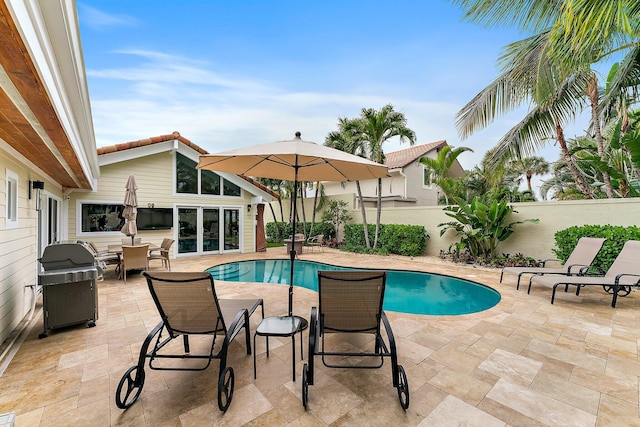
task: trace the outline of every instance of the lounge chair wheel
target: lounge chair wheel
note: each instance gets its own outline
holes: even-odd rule
[[[138,365],[129,368],[120,380],[116,392],[116,404],[119,409],[126,409],[136,402],[141,393],[145,379],[145,374],[143,369],[138,370]],[[126,389],[124,389],[125,383],[126,385]]]
[[[407,378],[406,373],[402,365],[398,365],[398,384],[397,388],[398,396],[402,407],[405,411],[409,406],[410,399],[409,394],[409,390]]]
[[[631,290],[631,286],[620,286],[618,291],[618,295],[622,297],[628,296],[630,294]],[[605,292],[609,294],[613,294],[613,288],[615,287],[608,285],[603,285],[603,288]]]
[[[219,378],[218,389],[218,401],[219,409],[223,412],[227,410],[231,402],[233,396],[234,388],[234,373],[233,368],[229,367],[225,367],[221,374]]]
[[[309,385],[307,375],[308,377],[308,367],[306,363],[305,363],[303,367],[302,374],[302,402],[305,409],[306,410],[307,409],[308,395],[308,387]]]

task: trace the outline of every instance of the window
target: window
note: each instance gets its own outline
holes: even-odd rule
[[[122,216],[123,206],[121,203],[106,204],[82,203],[80,208],[81,214],[81,232],[86,233],[119,231],[124,226],[125,220]]]
[[[423,186],[426,188],[431,188],[433,184],[433,172],[430,168],[423,166]]]
[[[222,193],[226,196],[240,196],[240,187],[228,181],[224,180],[224,193]]]
[[[6,224],[7,228],[15,228],[18,224],[18,175],[10,170],[6,170]]]
[[[223,195],[226,196],[241,197],[241,192],[240,187],[222,178],[217,174],[208,170],[198,170],[196,162],[177,152],[176,157],[176,193],[189,194],[198,194],[219,196]],[[198,176],[200,173],[200,187],[198,192]]]
[[[203,194],[220,195],[220,182],[221,180],[220,176],[208,170],[201,170],[201,176],[202,182],[201,189]]]
[[[195,162],[183,155],[177,153],[176,158],[176,193],[198,194],[197,188],[198,184],[198,180],[197,177],[198,173]]]

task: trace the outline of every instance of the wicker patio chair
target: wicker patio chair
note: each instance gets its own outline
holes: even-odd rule
[[[127,271],[132,270],[139,270],[144,271],[148,270],[148,258],[149,244],[144,245],[130,246],[126,245],[122,245],[122,255],[120,272],[126,284]]]
[[[149,261],[159,260],[162,262],[162,266],[169,271],[171,271],[170,260],[170,249],[174,242],[174,239],[164,238],[159,249],[151,249],[149,252]]]

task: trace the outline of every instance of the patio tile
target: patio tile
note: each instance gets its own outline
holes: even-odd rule
[[[469,375],[455,371],[450,368],[445,368],[429,381],[430,384],[451,395],[455,396],[472,405],[477,405],[491,388],[492,385],[481,381]]]
[[[582,386],[570,381],[563,380],[556,376],[544,373],[539,373],[531,385],[530,389],[549,396],[587,412],[597,415],[597,409],[601,394],[591,388]]]
[[[420,427],[425,426],[433,426],[433,425],[445,427],[449,426],[454,427],[462,425],[473,427],[501,427],[506,426],[506,423],[494,417],[475,407],[468,404],[453,396],[447,396],[419,425]]]
[[[525,357],[502,350],[497,349],[484,361],[477,368],[484,370],[502,378],[506,379],[524,386],[529,386],[541,368],[542,363]]]
[[[557,425],[582,427],[587,426],[594,426],[596,423],[596,416],[564,403],[540,393],[501,378],[486,396],[490,398],[546,425],[552,426]]]
[[[160,320],[142,275],[131,275],[125,284],[108,271],[105,282],[98,282],[99,318],[94,329],[83,325],[51,331],[47,339],[37,339],[42,329],[41,316],[0,378],[0,412],[16,411],[16,425],[147,425],[180,426],[192,425],[301,426],[354,425],[370,427],[392,425],[504,425],[515,426],[596,425],[639,425],[640,293],[634,292],[613,310],[608,295],[592,290],[577,298],[569,293],[551,306],[549,288],[516,291],[513,281],[499,284],[499,270],[454,265],[429,257],[408,258],[391,256],[383,260],[390,265],[472,279],[497,289],[503,297],[498,305],[484,312],[460,316],[426,316],[388,312],[399,351],[399,360],[408,374],[411,406],[403,412],[392,384],[390,363],[373,370],[325,369],[316,357],[316,384],[309,387],[309,411],[305,411],[300,401],[302,363],[308,363],[307,332],[304,336],[305,361],[300,360],[298,335],[296,339],[296,382],[291,380],[291,340],[271,339],[270,358],[266,357],[264,339],[257,339],[258,379],[253,379],[253,356],[248,356],[241,338],[231,343],[227,364],[235,369],[235,394],[229,410],[223,414],[217,408],[218,361],[202,372],[157,371],[146,368],[145,385],[139,400],[126,411],[116,408],[114,392],[124,372],[136,362],[143,339]],[[266,315],[284,314],[287,309],[286,286],[216,281],[219,297],[264,298]],[[230,254],[177,259],[171,263],[174,271],[200,271],[218,263],[245,259],[287,257],[283,250],[276,248],[260,254]],[[305,259],[364,268],[379,268],[381,257],[329,251],[304,254]],[[317,294],[307,289],[294,289],[294,313],[309,318],[310,307],[317,304]],[[351,337],[347,340],[332,339],[341,348],[361,348],[365,341]],[[251,330],[255,331],[260,316],[253,316]],[[192,349],[205,345],[195,339]]]

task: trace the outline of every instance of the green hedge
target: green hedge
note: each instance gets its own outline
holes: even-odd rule
[[[276,227],[276,222],[270,222],[265,224],[265,231],[267,239],[267,242],[283,242],[284,239],[289,237],[292,233],[291,232],[292,227],[290,223],[284,222],[278,222],[278,227]],[[313,225],[313,230],[311,234],[311,223],[304,224],[305,234],[307,237],[323,234],[325,239],[326,240],[334,238],[336,234],[332,223],[327,222],[318,222]],[[303,228],[303,223],[298,223],[297,227],[300,232]],[[278,228],[279,226],[280,234],[278,232]]]
[[[605,225],[586,225],[584,226],[573,226],[555,233],[556,249],[552,249],[558,259],[565,261],[576,246],[578,241],[582,237],[598,237],[607,239],[597,256],[594,263],[605,271],[610,267],[621,250],[625,242],[629,240],[640,240],[640,228],[636,226],[625,227],[621,226]]]
[[[375,250],[367,249],[366,246],[362,224],[349,224],[345,226],[345,243],[343,250],[361,253],[371,252],[381,254],[390,253],[408,256],[417,256],[424,255],[429,236],[423,226],[395,224],[381,224],[379,237],[378,248]],[[373,244],[375,233],[375,224],[368,224],[368,230],[370,243]]]

